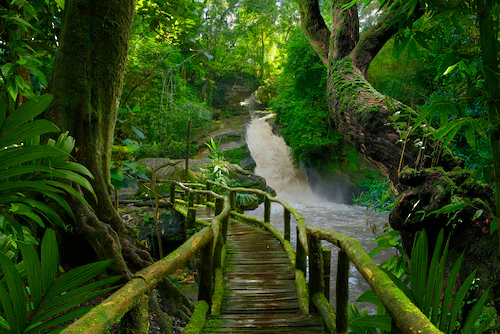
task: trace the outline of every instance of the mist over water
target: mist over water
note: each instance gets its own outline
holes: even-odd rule
[[[291,158],[290,149],[281,137],[275,135],[266,120],[274,115],[269,115],[262,118],[254,118],[247,127],[246,140],[252,156],[256,163],[256,168],[254,173],[265,178],[268,185],[276,190],[277,197],[287,202],[300,212],[304,218],[308,226],[317,226],[333,230],[358,239],[361,243],[364,249],[368,252],[377,246],[373,241],[382,231],[383,227],[388,221],[388,215],[373,212],[367,208],[335,203],[315,194],[310,188],[305,173],[296,169]],[[352,304],[360,294],[370,288],[356,269],[351,264],[349,283],[349,299]],[[324,241],[324,245],[332,250],[331,301],[335,303],[335,284],[338,248]],[[271,204],[271,223],[283,233],[283,210],[279,204]],[[263,219],[263,204],[255,210],[245,213]],[[292,234],[291,241],[294,247],[296,242],[295,222],[293,218],[291,228]],[[388,258],[393,254],[385,253],[377,256],[374,262],[380,262]],[[363,303],[362,307],[370,306]]]

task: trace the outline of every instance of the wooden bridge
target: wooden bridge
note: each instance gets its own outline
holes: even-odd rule
[[[371,259],[362,248],[359,241],[333,231],[307,226],[301,215],[286,203],[279,200],[260,190],[241,188],[231,188],[209,181],[206,185],[194,184],[183,184],[171,181],[170,201],[176,209],[185,216],[187,232],[196,227],[201,228],[175,251],[152,265],[135,274],[134,278],[103,302],[67,328],[61,333],[103,333],[122,318],[121,325],[126,326],[129,333],[147,333],[147,296],[156,285],[197,253],[200,257],[198,302],[184,333],[347,333],[348,327],[347,315],[349,263],[353,264],[369,284],[392,318],[393,332],[412,333],[441,333]],[[264,199],[264,215],[263,220],[236,212],[236,196],[237,192],[250,193]],[[340,247],[337,274],[335,312],[329,301],[330,252],[321,247],[322,239]],[[282,205],[284,212],[284,234],[280,233],[270,222],[271,203]],[[290,243],[290,223],[292,216],[297,222],[297,247],[295,252]],[[213,207],[214,217],[201,217],[200,212],[206,206]],[[177,198],[180,191],[185,199]],[[309,276],[306,282],[307,265]]]

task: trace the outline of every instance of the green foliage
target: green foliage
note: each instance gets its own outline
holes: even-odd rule
[[[361,181],[358,185],[362,190],[358,197],[353,194],[352,198],[354,205],[357,205],[369,207],[379,211],[385,211],[389,210],[394,200],[390,186],[389,181],[385,180],[373,180],[367,179]]]
[[[111,265],[111,261],[103,261],[78,267],[62,275],[57,274],[59,253],[55,233],[52,229],[46,229],[39,251],[32,245],[19,242],[19,248],[22,261],[18,263],[12,259],[19,257],[13,255],[4,242],[0,247],[0,275],[2,279],[0,285],[0,327],[2,327],[2,333],[43,333],[62,330],[65,326],[63,324],[82,316],[90,310],[91,306],[78,307],[83,303],[116,288],[107,286],[117,282],[122,276],[114,276],[88,284],[82,285],[102,273]]]
[[[22,223],[36,224],[45,228],[45,222],[49,221],[60,226],[66,225],[53,208],[45,203],[52,203],[60,207],[69,215],[74,218],[72,211],[64,196],[68,193],[88,205],[80,193],[66,183],[59,180],[68,180],[80,186],[93,194],[93,189],[86,177],[93,178],[92,174],[82,165],[68,160],[75,144],[74,139],[66,133],[60,135],[56,141],[49,139],[46,145],[40,145],[40,136],[48,133],[60,131],[54,124],[46,120],[32,120],[42,113],[52,101],[52,96],[44,95],[36,101],[32,100],[24,104],[13,113],[7,116],[7,111],[5,107],[0,105],[0,147],[4,147],[0,151],[0,220],[2,233],[13,234],[22,240],[24,235],[22,228]]]
[[[473,301],[473,306],[467,314],[463,313],[464,304],[472,304],[467,301],[470,291],[474,285],[475,270],[459,284],[458,278],[463,260],[463,254],[456,260],[451,269],[445,267],[448,254],[449,240],[444,244],[444,231],[439,232],[432,255],[425,230],[417,233],[412,250],[410,268],[410,286],[405,285],[402,280],[386,270],[386,272],[393,281],[407,296],[431,321],[437,328],[445,333],[484,333],[489,327],[496,315],[491,313],[485,318],[484,311],[490,288],[482,292],[482,296],[477,300]],[[382,305],[379,298],[372,291],[368,291],[359,297],[357,301],[368,301],[378,306]],[[368,325],[369,321],[362,321],[364,326]],[[382,329],[387,330],[384,324],[380,324]],[[481,317],[483,321],[479,321]]]
[[[210,151],[209,156],[211,162],[207,164],[206,169],[202,169],[204,176],[210,180],[214,181],[221,184],[228,186],[230,181],[230,175],[232,168],[229,162],[227,162],[221,153],[219,146],[220,142],[215,142],[212,137],[209,143],[206,144]]]
[[[56,46],[55,32],[58,28],[58,18],[61,12],[61,6],[55,2],[19,0],[20,1],[9,1],[0,7],[0,48],[0,98],[13,110],[21,95],[29,99],[34,99],[43,87],[47,87],[47,76],[50,71],[51,58]]]
[[[287,44],[287,59],[284,66],[277,98],[270,102],[277,115],[277,119],[282,126],[281,134],[291,148],[295,160],[310,163],[315,163],[329,159],[335,160],[336,152],[340,152],[341,138],[330,123],[328,109],[325,98],[326,82],[326,73],[324,66],[308,43],[307,39],[296,29]]]

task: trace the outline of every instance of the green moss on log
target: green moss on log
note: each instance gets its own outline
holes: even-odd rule
[[[204,301],[199,301],[196,305],[193,313],[185,329],[184,330],[184,334],[197,334],[202,333],[203,327],[206,321],[206,316],[209,309],[209,305]]]
[[[224,290],[224,282],[222,268],[216,268],[215,271],[214,293],[213,295],[211,309],[211,315],[216,316],[220,315]]]
[[[309,307],[310,301],[309,296],[309,292],[307,284],[304,273],[300,270],[295,270],[295,280],[298,299],[299,308],[302,314],[307,315],[309,315]]]
[[[336,315],[328,300],[326,298],[324,294],[320,293],[317,293],[312,296],[312,300],[316,308],[322,317],[324,322],[330,333],[337,333],[336,326]]]

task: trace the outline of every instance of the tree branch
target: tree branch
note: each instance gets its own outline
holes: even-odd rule
[[[351,54],[353,60],[353,64],[366,76],[370,63],[380,50],[392,36],[398,32],[398,22],[396,18],[398,10],[392,10],[376,25],[362,35],[358,43]],[[423,15],[425,11],[418,6],[414,11],[410,19],[410,22],[414,22]],[[406,15],[405,13],[401,15]]]
[[[326,67],[328,63],[329,40],[330,32],[320,12],[318,0],[298,0],[301,19],[301,26],[304,33],[312,46]]]

